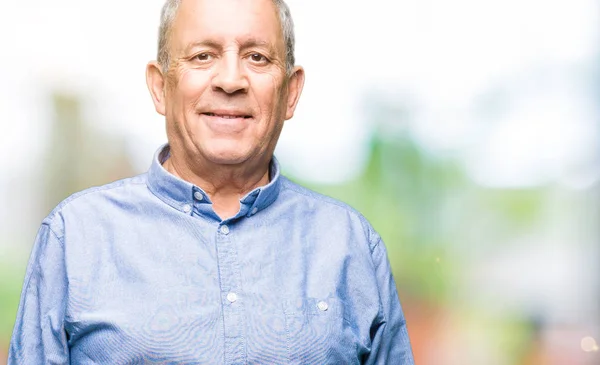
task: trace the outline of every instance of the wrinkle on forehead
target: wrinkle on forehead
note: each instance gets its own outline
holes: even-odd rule
[[[273,56],[285,56],[286,51],[283,30],[277,7],[272,0],[182,0],[181,4],[172,25],[172,30],[169,35],[169,42],[171,51],[179,50],[186,52],[198,42],[207,41],[215,43],[222,43],[230,31],[240,46],[267,46]],[[237,35],[234,22],[232,27],[223,26],[233,17],[241,17],[246,16],[240,12],[243,3],[262,3],[259,7],[248,4],[246,8],[250,10],[245,13],[249,18],[254,15],[255,19],[245,23],[252,24],[253,21],[264,37],[255,30],[241,31],[237,29]],[[273,18],[265,19],[265,13],[261,13],[265,6],[269,7]],[[208,8],[211,12],[211,19],[203,19],[202,10]],[[233,3],[237,3],[233,7],[231,13],[226,13],[226,7],[231,7]],[[213,29],[207,28],[206,23],[216,24]],[[209,8],[219,6],[218,10]],[[274,19],[274,24],[268,21]],[[201,28],[203,34],[199,33]],[[271,24],[272,29],[268,29]],[[202,24],[199,22],[207,22]]]

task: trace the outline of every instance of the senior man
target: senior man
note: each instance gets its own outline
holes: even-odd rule
[[[285,120],[292,118],[304,84],[304,69],[294,65],[294,34],[289,10],[282,0],[169,0],[164,6],[161,19],[158,60],[147,65],[147,82],[156,110],[165,117],[168,143],[157,151],[148,173],[75,194],[55,208],[42,223],[29,263],[9,355],[10,364],[413,364],[407,330],[383,242],[364,217],[344,204],[298,186],[282,176],[273,152]]]

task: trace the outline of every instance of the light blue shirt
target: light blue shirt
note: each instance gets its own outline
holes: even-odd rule
[[[233,217],[222,221],[214,211],[210,199],[203,190],[168,173],[160,164],[169,156],[167,146],[158,151],[147,173],[75,194],[60,204],[42,223],[29,262],[9,352],[8,364],[392,364],[410,365],[414,363],[404,318],[383,242],[365,218],[345,204],[303,188],[280,175],[278,162],[272,159],[270,184],[253,190],[240,200],[240,211]]]

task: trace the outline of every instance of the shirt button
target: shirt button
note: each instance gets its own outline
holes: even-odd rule
[[[186,204],[186,205],[183,206],[183,211],[186,213],[190,213],[192,209],[191,206]]]
[[[320,301],[317,305],[318,309],[322,311],[327,311],[328,309],[328,304],[326,302],[322,301]]]
[[[258,207],[257,209],[256,207],[252,209],[251,214],[252,215],[256,214],[258,211]]]
[[[198,191],[194,193],[194,198],[199,201],[201,201],[205,198],[204,197],[201,192]]]
[[[225,235],[228,235],[230,231],[229,227],[226,225],[224,225],[220,227],[220,232]]]
[[[236,302],[238,298],[236,294],[237,293],[229,292],[227,296],[227,300],[232,303]]]

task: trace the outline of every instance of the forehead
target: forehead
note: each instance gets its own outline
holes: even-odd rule
[[[269,43],[276,48],[283,47],[283,35],[277,9],[272,0],[182,0],[173,24],[170,39],[171,43],[174,48],[182,49],[191,43],[208,40],[225,44],[233,41],[241,43],[247,40],[251,40]]]

